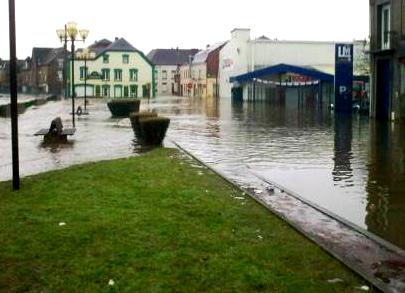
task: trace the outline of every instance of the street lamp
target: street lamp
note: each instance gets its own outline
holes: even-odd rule
[[[86,115],[89,114],[86,107],[87,105],[87,78],[88,74],[87,65],[87,60],[93,57],[93,54],[88,50],[90,49],[86,48],[82,50],[82,51],[77,57],[82,60],[84,61],[84,103],[84,113],[82,113]]]
[[[74,60],[75,44],[74,46],[75,41],[82,41],[84,42],[88,35],[89,31],[87,30],[78,30],[77,25],[77,23],[73,22],[68,22],[66,25],[66,30],[67,31],[63,30],[64,35],[66,31],[66,41],[70,41],[71,43],[71,60],[72,64],[71,69],[72,74],[71,76],[72,92],[71,90],[72,106],[72,117],[73,127],[75,127],[75,108],[74,101],[75,97],[74,74]],[[58,35],[61,39],[62,29],[56,31]],[[78,35],[80,35],[80,39],[77,39]]]
[[[59,29],[57,30],[57,34],[64,46],[63,45],[64,50],[63,54],[64,58],[63,59],[63,83],[64,97],[66,100],[68,96],[67,93],[67,74],[66,70],[67,58],[67,29],[65,24],[64,29]]]

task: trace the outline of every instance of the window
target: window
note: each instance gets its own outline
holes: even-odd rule
[[[390,5],[386,4],[385,5],[381,5],[378,10],[379,15],[378,20],[379,18],[379,30],[380,30],[379,34],[380,42],[380,46],[382,50],[391,48],[390,47],[390,31],[391,27],[390,22],[391,22],[390,9]]]
[[[114,69],[114,80],[117,81],[122,81],[122,70],[120,69]]]
[[[64,61],[63,59],[59,59],[57,60],[58,64],[58,68],[60,69],[63,69]]]
[[[172,76],[171,78],[174,79],[176,74],[176,71],[174,70],[171,72]]]
[[[130,85],[130,97],[137,97],[137,92],[138,86],[136,85]]]
[[[88,72],[88,67],[81,66],[80,69],[80,80],[84,80],[87,76]]]
[[[123,64],[128,64],[129,62],[129,55],[125,54],[126,55],[122,55],[122,58]]]
[[[106,81],[110,80],[110,69],[102,69],[102,78],[105,82]]]
[[[103,57],[103,63],[104,63],[108,64],[109,62],[109,55],[108,54],[104,54]]]
[[[162,92],[167,92],[167,84],[168,83],[164,82],[162,84]]]
[[[162,72],[162,79],[165,80],[167,79],[167,72],[168,71],[164,70]]]
[[[130,69],[129,72],[130,77],[130,81],[138,81],[138,70],[136,69]]]

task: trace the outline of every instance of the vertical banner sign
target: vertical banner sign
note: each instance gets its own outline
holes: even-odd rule
[[[345,112],[347,113],[352,111],[352,98],[353,76],[353,44],[336,44],[335,49],[335,112]]]

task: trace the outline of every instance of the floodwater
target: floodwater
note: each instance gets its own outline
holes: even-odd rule
[[[155,110],[160,114],[172,118],[165,145],[173,140],[195,155],[242,185],[251,186],[258,178],[253,174],[258,174],[296,193],[310,201],[387,240],[405,249],[405,126],[388,123],[379,123],[357,114],[346,117],[338,117],[325,108],[321,109],[309,102],[298,106],[295,91],[290,91],[287,95],[285,103],[269,103],[257,102],[233,103],[227,99],[209,99],[205,100],[174,97],[163,97],[142,101],[141,108]],[[51,147],[43,146],[40,138],[32,136],[39,128],[48,128],[52,117],[61,116],[66,127],[71,127],[70,101],[50,102],[45,105],[27,110],[19,119],[20,135],[20,165],[22,176],[83,162],[122,157],[139,153],[143,149],[135,141],[128,119],[111,119],[104,100],[92,100],[89,106],[90,115],[80,117],[76,123],[77,132],[68,145]],[[11,179],[10,119],[0,118],[0,180]]]

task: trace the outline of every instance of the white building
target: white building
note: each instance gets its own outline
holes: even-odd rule
[[[155,49],[150,52],[147,56],[150,61],[155,65],[155,79],[157,95],[181,95],[180,82],[180,66],[184,64],[189,62],[190,58],[195,55],[198,51],[198,49],[177,49]]]
[[[231,93],[232,83],[228,80],[232,77],[262,68],[283,63],[297,66],[310,67],[329,74],[334,74],[335,62],[335,42],[297,41],[288,41],[272,40],[264,36],[253,40],[250,39],[250,29],[234,29],[231,33],[231,39],[222,49],[220,53],[219,69],[220,93],[220,97],[231,97]],[[364,51],[362,42],[354,42],[355,52]],[[360,51],[357,47],[361,47]]]

